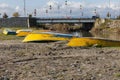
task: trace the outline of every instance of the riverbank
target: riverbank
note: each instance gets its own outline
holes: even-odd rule
[[[6,78],[10,79],[11,80],[119,80],[120,78],[120,65],[119,61],[120,57],[120,48],[118,47],[105,47],[101,48],[91,47],[80,47],[76,48],[68,47],[66,45],[67,42],[59,41],[60,42],[44,43],[22,43],[21,40],[1,40],[0,43],[0,75],[1,79]]]
[[[115,20],[111,19],[97,19],[94,25],[94,26],[91,31],[92,32],[106,33],[120,33],[120,20],[118,19]]]

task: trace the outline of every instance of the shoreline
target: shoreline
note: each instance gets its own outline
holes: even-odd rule
[[[103,47],[99,48],[93,47],[77,47],[73,48],[71,47],[67,47],[65,44],[68,42],[62,41],[47,43],[22,43],[21,40],[5,40],[0,42],[0,76],[1,78],[6,77],[11,80],[49,80],[62,80],[85,80],[89,79],[94,80],[114,80],[114,79],[118,80],[120,77],[119,67],[120,67],[119,63],[120,55],[120,47]]]

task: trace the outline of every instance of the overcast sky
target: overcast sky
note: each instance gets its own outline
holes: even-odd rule
[[[106,17],[106,15],[109,11],[111,13],[112,17],[115,17],[119,15],[120,13],[120,0],[68,0],[67,1],[67,5],[65,5],[65,2],[66,0],[25,0],[26,7],[26,17],[28,13],[29,14],[32,14],[34,17],[34,11],[36,8],[36,16],[39,17],[90,17],[96,15],[95,12],[102,17]],[[10,18],[14,12],[20,12],[18,13],[22,16],[25,16],[24,13],[24,0],[0,0],[0,12],[2,17],[3,13],[7,13],[7,14]],[[50,4],[52,8],[51,10],[49,9],[50,7],[49,8]],[[49,12],[47,13],[46,14],[46,9]],[[81,4],[81,9],[80,7]],[[110,3],[108,2],[110,1]],[[110,4],[110,6],[108,5]],[[58,7],[59,5],[59,9]]]

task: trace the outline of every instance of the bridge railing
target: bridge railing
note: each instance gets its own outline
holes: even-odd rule
[[[95,19],[87,18],[69,18],[71,19],[63,18],[38,18],[37,21],[37,23],[94,23],[95,21]]]

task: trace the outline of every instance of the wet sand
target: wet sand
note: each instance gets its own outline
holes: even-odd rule
[[[0,80],[46,80],[120,80],[120,47],[105,47],[101,48],[91,47],[76,47],[78,48],[67,47],[66,44],[68,42],[58,41],[60,42],[42,43],[23,43],[19,40],[2,40],[4,41],[0,41]]]

